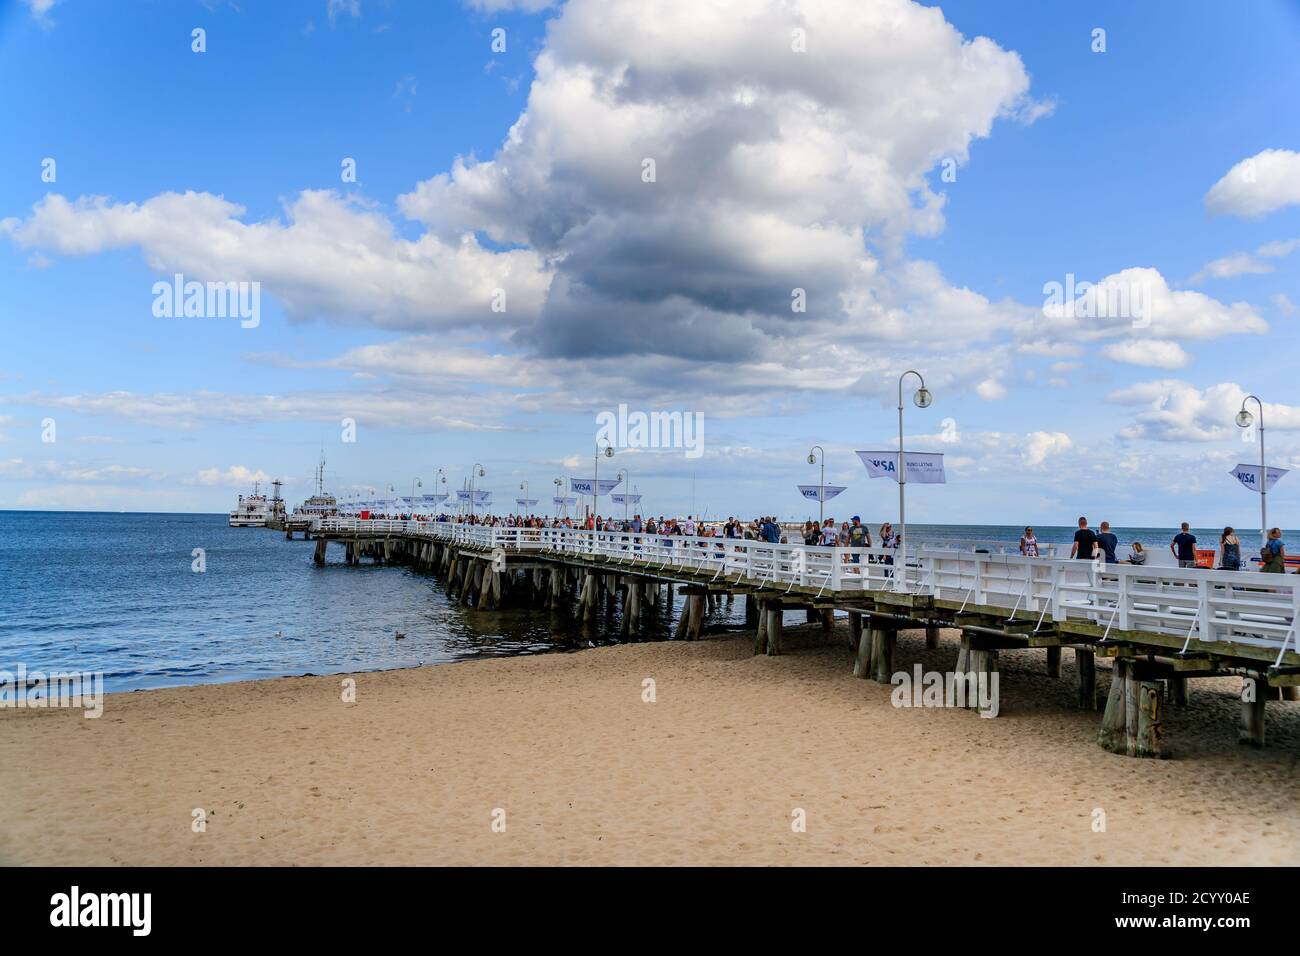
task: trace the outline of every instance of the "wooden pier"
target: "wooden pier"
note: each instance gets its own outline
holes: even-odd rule
[[[847,614],[854,675],[888,685],[895,680],[898,630],[924,629],[927,648],[937,648],[940,628],[958,628],[962,636],[953,675],[960,694],[957,705],[995,714],[974,691],[997,674],[999,650],[1043,649],[1047,675],[1060,678],[1063,649],[1075,655],[1078,706],[1097,711],[1096,657],[1112,659],[1112,680],[1099,725],[1098,744],[1115,753],[1139,757],[1168,756],[1163,709],[1186,706],[1190,679],[1236,675],[1243,679],[1240,740],[1248,745],[1264,747],[1266,701],[1298,698],[1300,661],[1295,632],[1300,595],[1295,576],[1106,564],[1100,562],[973,552],[923,546],[908,551],[906,569],[892,565],[892,550],[774,544],[753,540],[558,529],[513,528],[438,522],[326,518],[313,525],[315,563],[324,564],[329,543],[341,542],[349,565],[364,559],[412,564],[441,576],[448,594],[465,606],[479,608],[572,606],[577,620],[593,626],[601,600],[622,599],[621,637],[636,639],[646,613],[661,606],[672,612],[674,588],[685,597],[674,635],[687,641],[701,637],[706,612],[721,601],[744,597],[746,626],[755,632],[754,653],[781,654],[783,612],[802,609],[829,633],[836,610]]]

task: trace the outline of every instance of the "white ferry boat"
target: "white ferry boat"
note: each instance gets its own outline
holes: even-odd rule
[[[316,471],[316,493],[295,508],[293,517],[300,519],[314,519],[338,515],[338,503],[335,496],[324,491],[325,458],[322,451],[320,462]]]
[[[229,527],[266,527],[271,511],[270,505],[266,496],[260,493],[259,483],[255,483],[254,492],[250,495],[240,495],[238,500],[237,507],[229,513]]]

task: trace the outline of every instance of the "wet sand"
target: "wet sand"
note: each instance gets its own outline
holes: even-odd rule
[[[751,656],[752,637],[628,645],[356,675],[356,703],[342,702],[342,676],[293,678],[110,695],[101,719],[86,720],[79,711],[0,710],[0,864],[1032,864],[1300,864],[1300,702],[1268,704],[1269,747],[1259,752],[1236,744],[1239,678],[1191,681],[1189,709],[1169,709],[1168,734],[1175,759],[1152,761],[1113,756],[1095,744],[1100,714],[1075,710],[1072,652],[1065,651],[1062,680],[1047,678],[1043,650],[1001,653],[1002,715],[988,720],[964,710],[894,708],[888,686],[853,678],[844,623],[827,644],[816,627],[786,630],[787,653],[777,658]],[[900,634],[897,668],[952,669],[958,633],[946,630],[939,650],[925,651],[922,631]],[[644,679],[653,678],[656,701],[643,702]],[[194,810],[202,809],[207,828],[194,833]],[[1104,695],[1110,671],[1102,669],[1097,682]]]

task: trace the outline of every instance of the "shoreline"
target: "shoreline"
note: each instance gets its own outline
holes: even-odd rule
[[[1259,752],[1236,744],[1237,679],[1195,681],[1188,710],[1170,710],[1175,759],[1151,762],[1110,755],[1095,743],[1099,714],[1074,710],[1070,654],[1060,681],[1046,678],[1041,654],[1008,652],[1002,657],[1002,715],[989,720],[963,710],[894,708],[889,686],[853,678],[843,622],[826,643],[818,625],[789,628],[787,654],[752,657],[752,636],[717,635],[700,642],[637,643],[406,668],[121,692],[107,695],[103,717],[87,721],[79,711],[0,711],[0,757],[13,771],[0,778],[0,864],[487,864],[801,864],[1255,865],[1300,863],[1300,808],[1294,798],[1294,769],[1300,757],[1300,703],[1270,703],[1270,746]],[[920,630],[900,635],[900,661],[946,672],[955,657],[955,631],[944,631],[939,649],[927,652]],[[342,684],[355,679],[356,703],[342,702]],[[654,679],[655,702],[642,702],[644,679]],[[1105,813],[1106,832],[1093,832],[1097,809]],[[505,833],[492,830],[497,810],[504,810]],[[807,831],[791,829],[799,809]],[[196,808],[207,829],[193,832]]]

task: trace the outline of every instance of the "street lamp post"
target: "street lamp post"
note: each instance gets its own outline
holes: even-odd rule
[[[927,408],[932,404],[933,396],[926,387],[923,376],[915,370],[909,370],[900,375],[898,389],[899,448],[898,456],[899,520],[895,581],[900,590],[906,588],[906,536],[905,513],[905,491],[906,477],[904,448],[903,401],[903,381],[909,375],[915,375],[920,382],[920,386],[914,394],[913,399],[918,408]]]
[[[524,508],[528,508],[529,506],[528,502],[529,496],[528,490],[529,484],[527,480],[523,480],[519,487],[524,493]]]
[[[410,500],[411,514],[413,519],[415,515],[415,488],[422,488],[422,481],[417,476],[412,483],[412,491]]]
[[[592,524],[593,530],[596,530],[596,522],[599,488],[598,470],[599,466],[599,459],[602,453],[601,447],[598,441],[594,458],[595,465],[594,469],[592,493],[593,500],[592,517]],[[606,444],[603,450],[604,457],[613,457],[614,451],[612,445]]]
[[[555,497],[555,503],[557,510],[557,518],[564,516],[567,517],[563,511],[565,506],[562,502],[562,493],[563,479],[557,477],[552,482],[556,486]]]
[[[623,483],[624,489],[623,493],[625,500],[625,523],[627,522],[629,505],[628,495],[630,491],[630,479],[628,470],[625,468],[618,471],[618,478]]]
[[[816,464],[819,458],[813,452],[820,452],[821,474],[821,483],[819,486],[819,535],[821,526],[824,522],[824,491],[825,487],[824,478],[824,458],[825,452],[821,445],[814,445],[807,458],[809,464]]]
[[[1268,528],[1266,514],[1267,474],[1265,460],[1264,427],[1264,418],[1262,401],[1252,394],[1243,399],[1242,406],[1235,419],[1237,426],[1247,429],[1254,421],[1254,416],[1247,410],[1246,404],[1253,399],[1257,404],[1259,420],[1258,429],[1260,463],[1259,486],[1261,517],[1261,548],[1268,545]]]
[[[481,464],[475,463],[471,470],[470,479],[470,502],[469,500],[471,518],[474,518],[475,494],[474,479],[476,475],[479,477],[485,477],[485,470]]]

